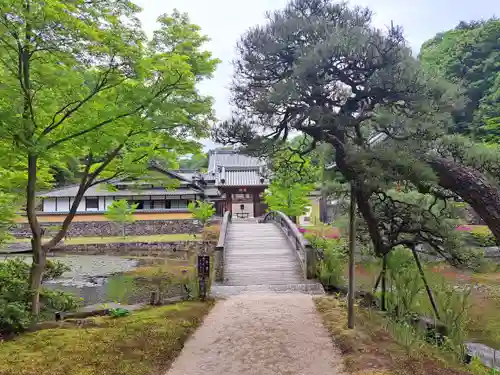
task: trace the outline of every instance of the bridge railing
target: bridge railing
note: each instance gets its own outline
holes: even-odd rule
[[[299,231],[297,227],[287,215],[279,211],[271,211],[265,215],[262,222],[272,222],[279,226],[286,236],[288,240],[294,249],[306,279],[311,279],[316,277],[316,273],[317,257],[312,247],[307,242]]]
[[[222,282],[224,279],[224,259],[226,240],[226,236],[228,228],[232,220],[232,213],[227,210],[224,214],[220,227],[220,232],[218,242],[215,248],[214,257],[214,262],[215,280]]]

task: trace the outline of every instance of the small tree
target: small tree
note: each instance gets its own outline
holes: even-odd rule
[[[197,200],[189,203],[188,206],[188,210],[192,213],[193,217],[201,223],[204,229],[209,219],[213,216],[215,212],[215,208],[214,208],[212,203],[204,201]]]
[[[307,207],[311,205],[311,202],[308,196],[312,189],[311,185],[308,185],[297,183],[287,186],[283,186],[278,182],[272,182],[264,195],[264,199],[270,210],[274,210],[282,212],[294,220],[298,217],[305,214],[307,211]]]
[[[309,197],[310,192],[314,190],[315,186],[319,178],[319,173],[318,168],[312,165],[310,157],[305,157],[300,154],[309,147],[310,141],[302,136],[300,139],[295,139],[290,142],[280,145],[276,151],[272,153],[271,160],[268,166],[271,182],[265,194],[264,199],[270,209],[281,211],[295,221],[297,217],[307,213],[307,207],[311,205],[311,201]]]
[[[127,237],[126,236],[125,225],[128,223],[132,223],[136,220],[133,215],[137,207],[137,204],[130,205],[126,200],[122,199],[123,200],[113,201],[105,213],[106,218],[121,225],[123,238]]]

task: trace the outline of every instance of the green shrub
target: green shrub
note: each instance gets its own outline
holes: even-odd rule
[[[495,272],[499,269],[499,265],[496,263],[491,261],[491,259],[486,258],[484,250],[480,249],[474,249],[475,256],[470,261],[468,265],[474,272],[479,273],[491,273]]]
[[[321,251],[323,255],[318,264],[318,277],[323,285],[334,286],[340,286],[344,284],[344,273],[347,261],[347,243],[341,239],[328,239],[323,237],[312,235],[306,235],[306,238],[314,249]]]
[[[43,307],[42,314],[44,316],[52,316],[53,313],[57,311],[72,311],[77,309],[80,305],[80,301],[73,295],[66,292],[61,291],[48,288],[42,288],[40,293],[40,297],[41,303]]]
[[[19,332],[23,330],[31,320],[30,309],[30,300],[31,294],[29,288],[29,281],[30,265],[20,258],[16,258],[0,262],[0,335]],[[41,313],[42,317],[51,314],[55,311],[68,311],[77,308],[79,303],[77,299],[70,294],[45,288],[42,288],[40,295],[41,305]],[[44,274],[44,279],[54,278],[68,269],[59,262],[47,261],[49,272]]]
[[[484,226],[475,226],[469,234],[471,239],[474,244],[480,247],[492,247],[497,245],[495,236],[491,232],[488,227]]]
[[[439,280],[434,281],[434,293],[440,314],[440,320],[448,329],[448,336],[446,342],[448,349],[456,356],[458,360],[462,360],[466,354],[466,350],[463,343],[467,337],[467,327],[469,320],[468,312],[469,308],[469,299],[471,292],[470,288],[459,291],[454,286],[449,284],[443,277],[435,277]]]
[[[398,319],[406,318],[410,314],[416,311],[416,306],[418,302],[418,298],[423,286],[419,272],[412,254],[408,249],[402,248],[397,248],[388,255],[387,266],[387,274],[389,281],[389,293],[387,293],[387,305],[388,311],[392,313]]]
[[[27,325],[30,321],[30,316],[29,312],[26,308],[25,304],[21,302],[14,302],[1,298],[0,299],[0,339],[3,333],[8,333],[19,332],[23,330]]]
[[[407,322],[403,321],[398,321],[390,319],[385,319],[385,328],[398,343],[405,349],[406,353],[409,357],[412,357],[412,354],[417,352],[416,349],[420,349],[424,344],[421,336],[417,330]]]
[[[208,222],[215,212],[216,211],[211,202],[201,201],[199,200],[194,202],[190,202],[188,205],[188,210],[192,213],[193,217],[201,223],[204,228]]]
[[[66,272],[70,271],[71,269],[70,267],[63,263],[59,261],[55,260],[47,260],[43,279],[46,280],[51,280],[57,278],[61,276]]]

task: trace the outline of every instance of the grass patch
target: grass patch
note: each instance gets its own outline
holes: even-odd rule
[[[126,275],[142,277],[151,277],[161,275],[169,275],[176,277],[183,278],[183,277],[195,275],[196,271],[196,259],[193,257],[187,260],[183,259],[163,259],[154,261],[153,264],[139,267],[125,273]]]
[[[439,281],[442,277],[451,285],[475,285],[480,284],[485,287],[473,288],[469,299],[468,317],[466,327],[468,332],[467,337],[468,340],[484,344],[496,349],[500,350],[500,308],[500,273],[496,272],[490,273],[475,273],[471,271],[460,270],[452,267],[446,264],[427,264],[426,269],[426,274],[432,288],[434,289],[439,285]],[[371,291],[376,279],[380,271],[380,265],[372,263],[365,263],[356,265],[356,289]],[[418,297],[418,312],[429,316],[433,316],[432,310],[426,293],[421,292]],[[461,293],[458,289],[456,293]]]
[[[166,242],[189,241],[200,241],[202,238],[201,234],[197,234],[196,238],[193,234],[162,234],[158,235],[130,236],[123,237],[119,236],[105,237],[70,237],[64,240],[64,244],[69,245],[94,244],[119,243],[146,242]],[[31,239],[17,239],[9,242],[25,242],[29,243]]]
[[[117,319],[107,317],[94,319],[98,327],[85,328],[51,329],[23,335],[12,341],[2,343],[0,353],[0,375],[92,375],[96,374],[107,375],[147,375],[164,373],[181,350],[185,341],[200,323],[214,302],[207,302],[186,302],[174,305],[149,309],[133,312],[130,316]]]
[[[446,358],[435,348],[423,342],[415,342],[411,348],[405,347],[398,342],[385,327],[385,318],[373,310],[356,308],[356,327],[351,330],[347,328],[347,315],[345,305],[343,301],[330,297],[315,298],[315,304],[323,319],[325,325],[343,356],[345,367],[348,373],[358,375],[413,375],[417,374],[438,375],[460,375],[471,374],[462,366],[457,364]]]
[[[172,297],[187,297],[196,298],[199,294],[197,278],[197,256],[193,255],[189,259],[167,258],[153,258],[147,259],[141,258],[141,266],[132,270],[111,277],[107,285],[107,298],[116,302],[127,304],[132,304],[142,302],[149,301],[154,291],[159,302]]]

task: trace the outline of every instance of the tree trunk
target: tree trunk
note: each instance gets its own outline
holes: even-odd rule
[[[467,202],[486,223],[500,246],[500,190],[493,184],[487,180],[485,176],[474,168],[458,165],[453,161],[442,158],[434,158],[427,161],[439,178],[439,185],[444,188],[454,192]]]
[[[332,143],[335,149],[336,162],[337,166],[343,177],[350,181],[356,181],[355,190],[355,197],[358,209],[366,223],[374,248],[375,255],[381,256],[385,254],[390,250],[385,245],[379,229],[377,217],[376,218],[369,200],[371,195],[363,180],[359,178],[349,165],[346,159],[346,155],[343,147],[337,144]]]
[[[32,265],[30,271],[30,278],[31,300],[31,312],[34,318],[38,316],[40,312],[40,291],[42,282],[43,274],[45,270],[46,260],[46,255],[41,245],[41,241],[37,241],[33,238],[31,242],[33,254],[32,259]]]
[[[75,197],[72,205],[68,214],[65,218],[59,230],[52,239],[43,245],[44,250],[48,251],[55,247],[65,236],[73,219],[76,215],[77,209],[82,200],[85,193],[89,186],[83,179],[81,183],[78,191]],[[85,179],[87,178],[87,174],[85,174]]]
[[[36,215],[36,191],[37,169],[37,156],[30,154],[28,157],[28,171],[27,194],[27,216],[32,234],[31,244],[33,255],[33,260],[30,272],[31,304],[31,310],[34,317],[38,316],[40,311],[40,304],[39,299],[41,282],[45,266],[45,255],[42,244],[41,228]]]

